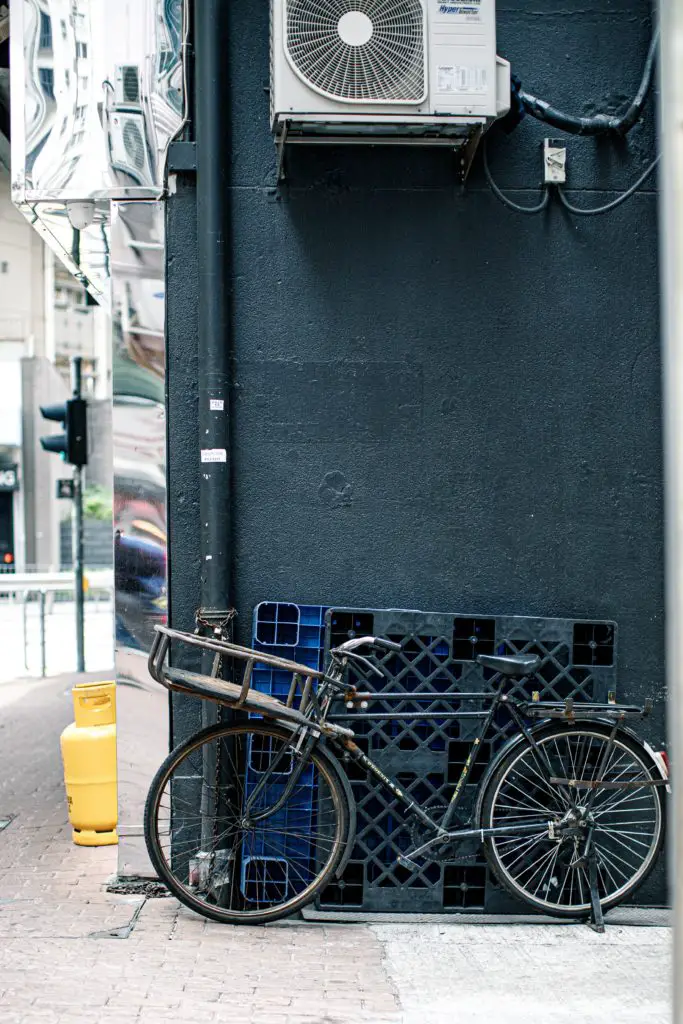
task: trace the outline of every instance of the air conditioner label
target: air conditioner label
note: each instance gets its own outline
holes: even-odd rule
[[[465,0],[459,3],[447,3],[442,0],[436,0],[436,7],[439,15],[451,16],[455,17],[459,16],[471,20],[479,21],[481,12],[482,0]]]
[[[437,92],[447,94],[470,93],[482,93],[487,91],[487,68],[467,67],[459,65],[438,65],[437,70]]]

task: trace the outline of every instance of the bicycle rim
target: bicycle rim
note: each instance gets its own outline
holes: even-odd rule
[[[149,793],[145,817],[146,838],[152,861],[169,888],[183,903],[204,916],[227,923],[261,923],[285,916],[308,904],[331,877],[344,851],[348,828],[348,812],[343,788],[333,763],[319,750],[314,750],[297,779],[298,762],[288,733],[274,726],[253,722],[242,725],[209,728],[170,754],[158,772]]]
[[[598,790],[585,824],[574,833],[558,840],[550,837],[549,822],[557,825],[570,809],[579,818],[588,804],[590,790],[549,785],[550,774],[563,778],[595,781],[608,741],[608,733],[598,728],[555,730],[536,738],[547,768],[543,771],[534,750],[526,744],[510,753],[497,772],[484,799],[484,825],[496,828],[520,822],[540,822],[537,834],[487,839],[487,854],[497,876],[509,891],[549,915],[585,917],[591,910],[589,872],[583,857],[589,828],[595,850],[598,892],[603,909],[619,904],[640,886],[654,865],[663,837],[663,810],[661,792],[652,786],[630,789]],[[602,778],[608,782],[646,782],[655,777],[649,756],[638,743],[621,734],[610,755]]]

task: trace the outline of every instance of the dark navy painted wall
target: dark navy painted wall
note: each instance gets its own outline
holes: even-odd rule
[[[487,189],[478,159],[465,192],[455,182],[452,156],[427,150],[298,148],[288,162],[289,184],[274,191],[274,150],[268,127],[268,4],[231,0],[227,46],[232,92],[225,102],[226,128],[231,134],[230,190],[234,372],[234,590],[241,640],[249,640],[251,609],[260,600],[617,619],[620,626],[620,696],[663,695],[662,527],[656,180],[652,178],[629,202],[602,218],[573,219],[554,202],[545,216],[523,217],[504,208]],[[576,113],[622,108],[637,88],[651,33],[647,0],[500,1],[498,47],[529,90]],[[198,440],[196,422],[196,294],[193,178],[181,176],[169,209],[169,468],[172,617],[177,626],[190,626],[198,598]],[[568,138],[571,198],[586,205],[603,204],[636,179],[656,153],[653,101],[644,122],[623,143]],[[531,203],[538,195],[543,127],[527,119],[511,137],[491,132],[490,157],[495,176],[517,201]],[[191,724],[185,711],[175,717],[178,736]],[[650,729],[661,739],[662,714]]]

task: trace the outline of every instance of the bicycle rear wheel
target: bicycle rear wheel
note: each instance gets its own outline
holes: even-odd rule
[[[336,764],[323,749],[315,747],[297,779],[299,764],[290,732],[265,722],[251,721],[236,726],[218,725],[204,730],[170,753],[152,782],[145,809],[145,835],[151,860],[163,881],[180,901],[203,916],[225,923],[259,924],[275,920],[300,910],[329,882],[342,857],[348,837],[349,809]]]
[[[660,777],[644,746],[623,732],[618,734],[602,779],[609,782],[642,782],[646,785],[631,789],[598,789],[590,806],[590,789],[549,784],[550,777],[588,781],[595,780],[609,741],[610,727],[592,723],[577,727],[550,726],[535,737],[541,753],[539,758],[527,742],[512,748],[494,774],[482,799],[482,827],[498,827],[538,821],[538,832],[532,835],[492,837],[485,841],[486,854],[497,877],[510,893],[545,913],[562,917],[586,917],[591,911],[589,873],[583,857],[589,833],[595,851],[599,897],[604,911],[623,901],[644,882],[656,862],[664,834],[663,790],[646,784]],[[563,838],[551,838],[549,826],[558,824],[569,815],[576,820],[576,828],[557,833]]]

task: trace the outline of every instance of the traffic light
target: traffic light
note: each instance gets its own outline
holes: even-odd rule
[[[40,441],[42,448],[46,451],[60,454],[63,460],[73,465],[81,467],[87,465],[87,409],[86,400],[79,398],[72,398],[64,403],[48,406],[41,406],[40,410],[43,417],[48,420],[61,423],[65,433],[41,437]]]

